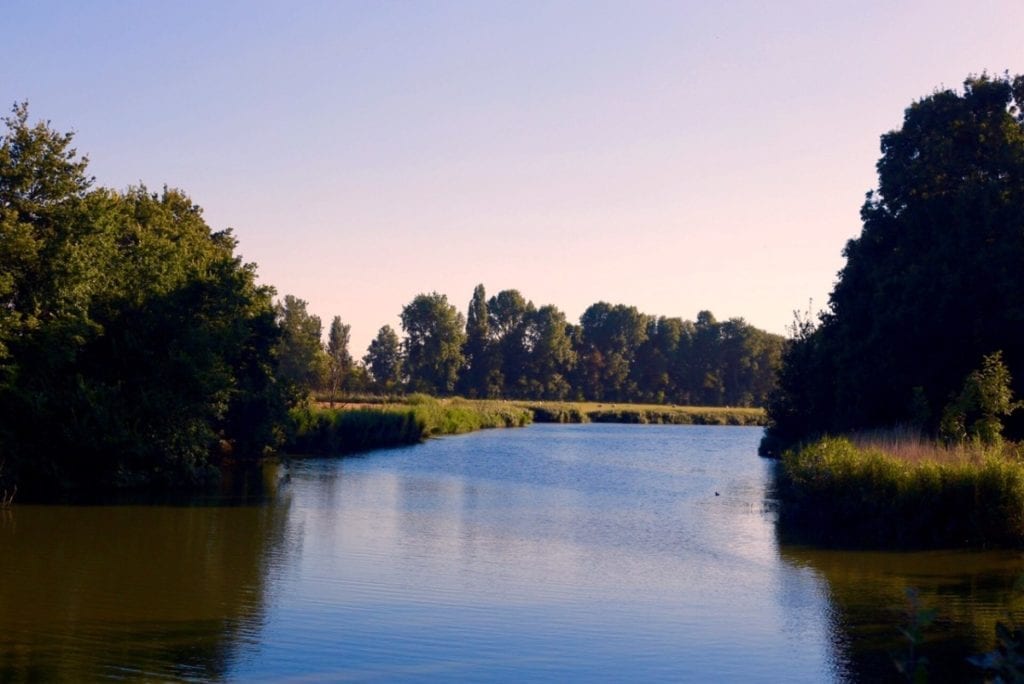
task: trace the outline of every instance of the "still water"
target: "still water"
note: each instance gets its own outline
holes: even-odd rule
[[[181,679],[247,681],[852,681],[894,678],[893,661],[910,651],[897,629],[906,623],[906,589],[914,586],[938,619],[923,632],[934,680],[971,676],[963,656],[990,647],[994,623],[1014,607],[1013,587],[1024,566],[1016,552],[862,553],[820,550],[779,543],[770,488],[772,463],[755,456],[761,429],[736,427],[593,425],[538,425],[518,430],[487,431],[341,460],[305,460],[265,471],[263,486],[223,499],[163,505],[15,506],[0,513],[0,680]]]

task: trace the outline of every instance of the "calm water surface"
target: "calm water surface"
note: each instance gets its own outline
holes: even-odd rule
[[[0,680],[181,679],[259,681],[501,680],[598,681],[783,681],[874,680],[894,676],[893,659],[906,650],[898,635],[909,585],[940,612],[923,648],[943,676],[967,677],[962,656],[989,647],[994,623],[1013,607],[1012,586],[1024,570],[1020,554],[1009,552],[860,553],[816,550],[778,542],[769,488],[772,463],[756,457],[759,428],[601,425],[538,425],[519,430],[487,431],[349,459],[300,461],[266,473],[265,494],[190,505],[18,506],[0,513]]]

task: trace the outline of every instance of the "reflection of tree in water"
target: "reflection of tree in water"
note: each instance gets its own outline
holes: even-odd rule
[[[977,679],[981,673],[966,662],[966,657],[992,649],[995,638],[995,623],[1016,607],[1013,587],[1024,570],[1024,559],[1014,552],[865,552],[813,549],[781,545],[781,558],[793,567],[810,569],[825,580],[834,660],[844,679],[855,681],[899,680],[895,659],[906,657],[911,644],[899,631],[909,625],[907,588],[915,588],[922,607],[936,609],[935,621],[923,629],[923,642],[917,649],[927,660],[927,671],[934,681],[967,681]]]
[[[267,496],[234,501],[234,505],[194,505],[16,506],[0,514],[0,681],[39,680],[90,681],[108,677],[222,679],[245,644],[254,642],[262,624],[268,577],[281,558],[289,502],[271,492]]]

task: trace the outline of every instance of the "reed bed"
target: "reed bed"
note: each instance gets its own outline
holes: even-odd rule
[[[874,436],[858,435],[855,440],[848,438],[826,438],[784,455],[777,471],[776,491],[780,504],[780,525],[783,532],[798,539],[832,545],[864,547],[901,548],[980,546],[1024,546],[1024,453],[1021,446],[1008,443],[988,447],[977,444],[949,448],[922,440],[887,443]]]
[[[677,406],[650,404],[627,404],[584,402],[519,402],[534,413],[534,422],[579,423],[616,423],[694,425],[765,425],[765,416],[763,409],[753,408]]]
[[[325,455],[341,455],[378,448],[416,444],[432,436],[466,433],[480,429],[525,426],[531,422],[532,414],[525,409],[504,402],[470,401],[457,399],[440,400],[422,395],[411,395],[402,403],[383,403],[373,406],[363,405],[358,408],[330,408],[312,405],[292,410],[285,450],[292,454]]]

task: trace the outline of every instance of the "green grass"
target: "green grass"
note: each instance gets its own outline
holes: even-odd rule
[[[940,446],[919,444],[907,449],[883,448],[869,444],[859,446],[847,438],[827,438],[785,454],[780,464],[776,480],[780,509],[780,523],[783,533],[803,541],[855,547],[902,548],[981,546],[1019,546],[1024,544],[1024,451],[1019,445],[1007,444],[992,447],[974,446],[946,449]]]
[[[420,394],[414,394],[403,397],[348,397],[334,407],[322,402],[292,410],[285,451],[294,454],[340,455],[377,448],[414,444],[432,436],[458,434],[489,428],[520,427],[535,422],[579,423],[600,422],[691,425],[763,425],[764,412],[760,409],[597,403],[532,402],[451,398],[440,399]]]
[[[583,402],[538,402],[516,402],[534,412],[534,422],[581,423],[591,422],[604,423],[667,424],[682,425],[764,425],[765,415],[762,408],[703,407],[642,404]]]
[[[439,400],[423,395],[411,395],[402,403],[361,404],[355,407],[332,408],[321,406],[306,406],[292,410],[285,451],[294,454],[325,455],[340,455],[373,449],[414,444],[432,436],[458,434],[489,428],[525,426],[531,422],[532,414],[526,409],[503,402],[450,399]]]

